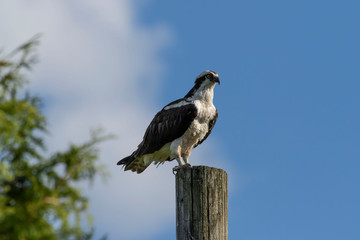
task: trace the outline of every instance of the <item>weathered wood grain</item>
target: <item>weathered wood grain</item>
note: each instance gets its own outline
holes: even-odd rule
[[[228,240],[228,189],[227,174],[224,170],[205,166],[194,166],[191,168],[182,168],[177,171],[176,178],[176,232],[177,240]]]

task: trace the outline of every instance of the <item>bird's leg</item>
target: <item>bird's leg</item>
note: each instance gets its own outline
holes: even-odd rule
[[[184,165],[184,163],[182,162],[180,157],[178,157],[177,159],[176,157],[177,163],[178,161],[179,167],[180,167]]]
[[[184,167],[190,167],[191,169],[191,166],[188,160],[188,159],[190,155],[189,153],[186,153],[182,155],[182,159],[183,159],[185,163]]]
[[[174,167],[173,170],[173,172],[177,171],[182,167],[184,166],[183,162],[181,160],[180,156],[176,158],[177,161],[179,165]]]

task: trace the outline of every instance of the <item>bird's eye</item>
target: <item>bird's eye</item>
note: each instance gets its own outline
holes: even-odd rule
[[[206,77],[207,79],[211,79],[212,77],[212,75],[211,74],[207,74]]]

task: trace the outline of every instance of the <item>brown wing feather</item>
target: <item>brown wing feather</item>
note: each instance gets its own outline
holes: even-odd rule
[[[146,131],[142,142],[138,148],[137,156],[139,156],[157,151],[167,143],[172,141],[182,136],[188,128],[196,116],[197,112],[196,106],[192,104],[188,104],[181,107],[174,108],[158,112],[150,124]]]
[[[136,164],[131,164],[137,157],[154,152],[161,149],[164,145],[182,136],[188,128],[196,116],[197,114],[197,110],[194,104],[190,103],[181,107],[171,108],[165,111],[165,107],[159,112],[155,116],[148,127],[144,135],[143,140],[139,145],[137,150],[135,151],[129,156],[121,160],[116,164],[120,165],[124,165],[126,170],[132,170],[138,172],[138,169],[134,169]],[[168,106],[175,103],[180,102],[180,99],[169,104]]]

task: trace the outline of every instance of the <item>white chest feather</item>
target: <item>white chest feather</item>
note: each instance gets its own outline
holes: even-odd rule
[[[197,109],[198,113],[196,117],[193,121],[188,129],[183,136],[175,140],[172,145],[174,151],[179,153],[183,156],[188,156],[191,152],[195,145],[196,145],[205,137],[209,130],[209,121],[213,119],[216,114],[216,110],[213,104],[205,104],[200,101],[196,100],[194,102]]]
[[[187,159],[190,154],[192,150],[198,143],[204,139],[207,134],[209,130],[209,122],[215,118],[216,114],[216,109],[213,103],[213,91],[215,84],[214,84],[209,87],[202,87],[190,98],[186,102],[182,102],[178,104],[188,104],[191,102],[196,105],[197,110],[197,114],[195,118],[191,124],[182,137],[176,139],[171,143],[170,148],[171,154],[175,157],[179,155],[186,159]]]

